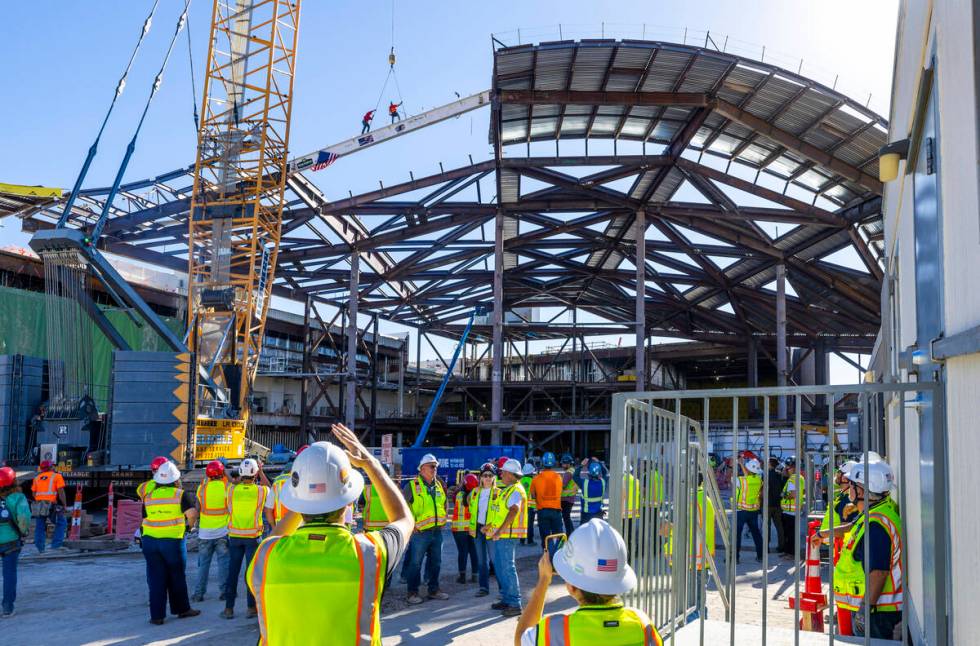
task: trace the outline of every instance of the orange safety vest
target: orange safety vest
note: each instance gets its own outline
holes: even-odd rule
[[[45,471],[36,476],[32,483],[32,490],[36,501],[56,502],[57,498],[57,491],[64,487],[64,482],[62,477],[56,471]]]
[[[465,491],[458,491],[455,497],[453,512],[451,520],[451,531],[456,532],[468,532],[469,530],[471,515],[470,507],[462,502],[465,497]]]

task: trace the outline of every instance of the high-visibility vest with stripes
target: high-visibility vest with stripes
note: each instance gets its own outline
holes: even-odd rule
[[[802,506],[805,501],[805,480],[798,474],[794,474],[787,479],[783,487],[781,501],[781,508],[783,512],[790,513],[795,513],[798,511],[797,506],[797,492],[798,490],[800,505]],[[790,482],[796,482],[796,492],[789,489]]]
[[[624,488],[625,498],[623,502],[623,514],[625,519],[634,519],[640,517],[640,488],[636,477],[631,474],[624,475]]]
[[[36,501],[56,502],[57,498],[57,489],[55,485],[58,479],[56,471],[44,471],[37,475],[32,482],[32,491]]]
[[[380,606],[386,571],[387,556],[383,541],[373,533],[352,534],[344,525],[319,523],[301,526],[290,536],[271,536],[260,544],[246,574],[246,581],[256,600],[262,645],[284,646],[320,643],[381,646]]]
[[[529,476],[523,476],[520,481],[526,493],[530,494],[530,488],[533,477]],[[537,506],[536,501],[528,496],[528,506],[529,510],[536,510]]]
[[[273,514],[275,522],[278,523],[284,516],[287,510],[282,504],[281,498],[283,486],[291,479],[291,472],[287,472],[279,475],[272,481],[272,493],[274,496],[274,501]]]
[[[663,641],[655,627],[647,616],[642,611],[617,605],[611,606],[582,606],[570,614],[554,614],[542,618],[537,625],[537,646],[583,646],[597,644],[605,646],[662,646]]]
[[[141,532],[142,536],[179,539],[185,535],[185,523],[184,514],[181,508],[181,499],[184,491],[174,486],[158,486],[145,497],[143,502],[147,516],[142,521]]]
[[[647,475],[647,489],[644,502],[644,506],[648,507],[659,508],[664,502],[665,498],[664,479],[658,470],[654,469],[651,475]]]
[[[200,484],[197,489],[196,495],[200,510],[199,528],[204,529],[215,529],[227,526],[229,520],[227,508],[227,491],[228,485],[224,480],[220,479],[210,479]]]
[[[436,494],[435,501],[429,493],[428,488],[418,476],[410,482],[413,498],[411,506],[416,525],[416,530],[423,531],[436,527],[441,528],[447,523],[446,501],[447,497],[441,481],[435,479],[435,488]]]
[[[824,515],[820,529],[829,532],[831,517],[833,518],[833,525],[835,529],[841,527],[845,522],[850,522],[851,518],[854,513],[855,507],[850,503],[849,499],[843,510],[846,517],[841,517],[837,510],[842,500],[846,499],[847,495],[846,489],[837,493],[832,504]]]
[[[697,498],[697,519],[688,519],[689,534],[688,543],[690,556],[696,569],[700,570],[709,568],[710,564],[707,558],[707,553],[714,557],[715,551],[715,512],[711,499],[705,497],[703,488],[699,487]],[[674,533],[672,529],[666,550],[668,560],[672,563]],[[703,527],[704,541],[701,537],[702,530],[695,531],[695,521],[699,527]]]
[[[471,516],[470,505],[464,501],[467,493],[463,490],[459,490],[455,497],[453,511],[451,519],[451,530],[454,532],[468,532],[470,528],[470,522]]]
[[[384,510],[380,497],[377,492],[377,488],[368,482],[364,489],[365,506],[362,514],[364,527],[365,531],[377,531],[387,526],[390,522]]]
[[[137,488],[137,494],[140,500],[144,499],[146,495],[153,491],[157,486],[155,481],[151,479],[140,484]]]
[[[581,488],[580,493],[582,504],[582,511],[593,514],[601,511],[603,501],[606,491],[606,487],[605,480],[601,478],[587,478],[584,482],[585,486]]]
[[[228,529],[229,537],[242,538],[256,538],[262,535],[263,527],[263,512],[268,493],[268,488],[253,483],[243,482],[229,486],[227,496],[227,506],[229,518]]]
[[[470,495],[468,503],[469,509],[469,534],[475,538],[479,515],[479,510],[480,492],[483,490],[478,488],[473,490]],[[496,499],[502,490],[493,485],[490,489],[487,505],[487,510],[484,525],[492,525],[492,521],[495,511]]]
[[[877,611],[901,611],[903,607],[903,576],[901,564],[901,553],[902,549],[901,534],[902,523],[897,506],[891,498],[887,498],[869,508],[869,523],[877,523],[888,533],[891,544],[891,552],[889,556],[890,569],[880,596],[874,606]],[[863,543],[858,547],[857,542],[865,535],[865,525],[863,515],[859,514],[854,521],[855,525],[846,536],[834,574],[835,599],[842,608],[855,611],[859,608],[865,596],[866,580],[863,564],[854,558],[856,547],[863,559],[865,547]]]
[[[743,511],[757,511],[761,508],[762,498],[763,479],[757,474],[737,476],[736,491],[737,509]]]
[[[573,477],[572,478],[574,472],[571,468],[562,473],[563,482],[566,477],[568,482],[564,482],[561,494],[562,502],[573,502],[577,497],[579,488]]]
[[[517,482],[496,493],[495,504],[490,507],[493,512],[493,523],[489,522],[489,511],[488,515],[488,523],[497,528],[502,527],[510,510],[507,503],[514,492],[518,492],[521,497],[520,508],[509,526],[503,529],[499,534],[499,538],[525,538],[527,534],[527,495],[520,483]]]

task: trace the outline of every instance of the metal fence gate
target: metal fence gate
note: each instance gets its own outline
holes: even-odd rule
[[[609,520],[626,538],[630,563],[637,572],[638,586],[624,601],[648,613],[670,644],[681,630],[689,644],[691,631],[699,632],[698,643],[719,643],[717,620],[706,635],[706,612],[709,592],[722,611],[728,643],[766,643],[769,635],[791,630],[793,644],[811,643],[816,633],[800,633],[800,605],[794,608],[792,626],[770,624],[770,605],[787,603],[770,597],[769,531],[763,531],[761,591],[759,622],[743,634],[738,609],[747,592],[736,593],[736,538],[734,478],[726,500],[711,458],[724,460],[748,449],[757,453],[768,477],[768,459],[790,450],[798,459],[806,490],[798,499],[793,541],[796,555],[804,554],[806,521],[820,518],[834,492],[832,481],[836,468],[846,459],[867,460],[869,450],[884,455],[895,473],[897,490],[891,491],[903,518],[898,551],[903,575],[903,612],[899,629],[903,643],[944,644],[946,640],[946,570],[947,520],[942,386],[934,383],[892,384],[620,393],[614,395],[610,445]],[[821,643],[871,643],[870,637],[838,639],[834,611],[834,562],[831,548],[821,567],[824,591],[829,600],[829,622]],[[792,597],[799,598],[804,573],[799,561],[790,567]],[[773,420],[779,397],[786,399],[789,420]],[[769,501],[763,486],[762,525],[768,530]],[[867,509],[854,523],[870,523]],[[837,420],[844,411],[850,411],[850,421]],[[865,624],[870,625],[870,610],[865,611]],[[866,564],[870,541],[864,541]],[[748,418],[750,408],[761,414]]]

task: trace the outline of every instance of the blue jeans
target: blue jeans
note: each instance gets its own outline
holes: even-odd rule
[[[421,565],[423,557],[427,558],[425,570],[425,578],[429,595],[439,591],[439,578],[441,566],[441,553],[443,537],[442,528],[436,528],[418,532],[412,536],[409,548],[409,558],[410,562],[407,574],[409,594],[418,594],[421,581]]]
[[[35,542],[38,552],[44,552],[46,543],[46,535],[47,523],[49,519],[53,522],[55,527],[51,545],[52,549],[56,549],[62,546],[65,538],[67,523],[64,513],[56,512],[52,510],[48,517],[39,517],[36,519],[35,532]]]
[[[2,561],[3,587],[2,608],[3,612],[8,613],[13,612],[16,598],[17,572],[18,560],[22,550],[19,548],[3,554]]]
[[[186,562],[181,549],[182,539],[168,538],[157,538],[144,535],[141,539],[143,555],[146,561],[146,574],[149,591],[151,620],[162,620],[166,618],[167,601],[169,596],[171,614],[179,614],[190,609],[185,574]]]
[[[469,560],[471,572],[475,575],[477,574],[478,566],[475,542],[468,532],[457,532],[452,533],[458,554],[457,558],[458,572],[465,575],[468,560]]]
[[[565,530],[563,526],[563,519],[561,511],[554,509],[539,509],[537,513],[537,519],[542,549],[545,549],[545,538],[550,535],[563,533]]]
[[[233,610],[237,594],[238,582],[241,572],[248,568],[260,542],[260,538],[246,538],[228,537],[228,544],[229,559],[228,574],[225,585],[226,600],[225,607]],[[247,601],[247,606],[250,610],[256,607],[255,598],[246,583]]]
[[[198,556],[198,577],[194,596],[203,597],[206,592],[212,558],[216,553],[217,559],[219,588],[222,593],[226,592],[229,566],[229,546],[227,537],[222,537],[215,539],[203,539],[199,541]]]
[[[479,589],[485,591],[489,592],[489,546],[485,536],[482,531],[484,525],[478,523],[476,534],[474,541],[476,553],[476,559],[478,570],[478,581]]]
[[[520,607],[521,603],[519,583],[515,561],[515,552],[519,539],[513,538],[492,540],[494,555],[495,573],[501,589],[502,600],[508,607]]]
[[[763,541],[759,526],[760,516],[760,511],[755,511],[737,510],[736,519],[737,526],[736,535],[736,559],[739,558],[743,530],[743,526],[748,526],[755,545],[756,554],[757,558],[761,560],[762,556]]]

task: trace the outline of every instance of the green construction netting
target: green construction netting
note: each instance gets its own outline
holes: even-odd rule
[[[45,294],[36,292],[0,287],[0,354],[21,354],[44,358],[47,351],[45,313]],[[106,409],[109,390],[112,345],[95,324],[90,322],[91,330],[93,361],[93,376],[92,393],[101,411]],[[125,312],[116,308],[102,307],[108,319],[118,330],[133,350],[154,351],[168,351],[167,345],[148,325],[138,327]],[[165,324],[179,335],[183,336],[183,322],[172,318],[162,317]]]

